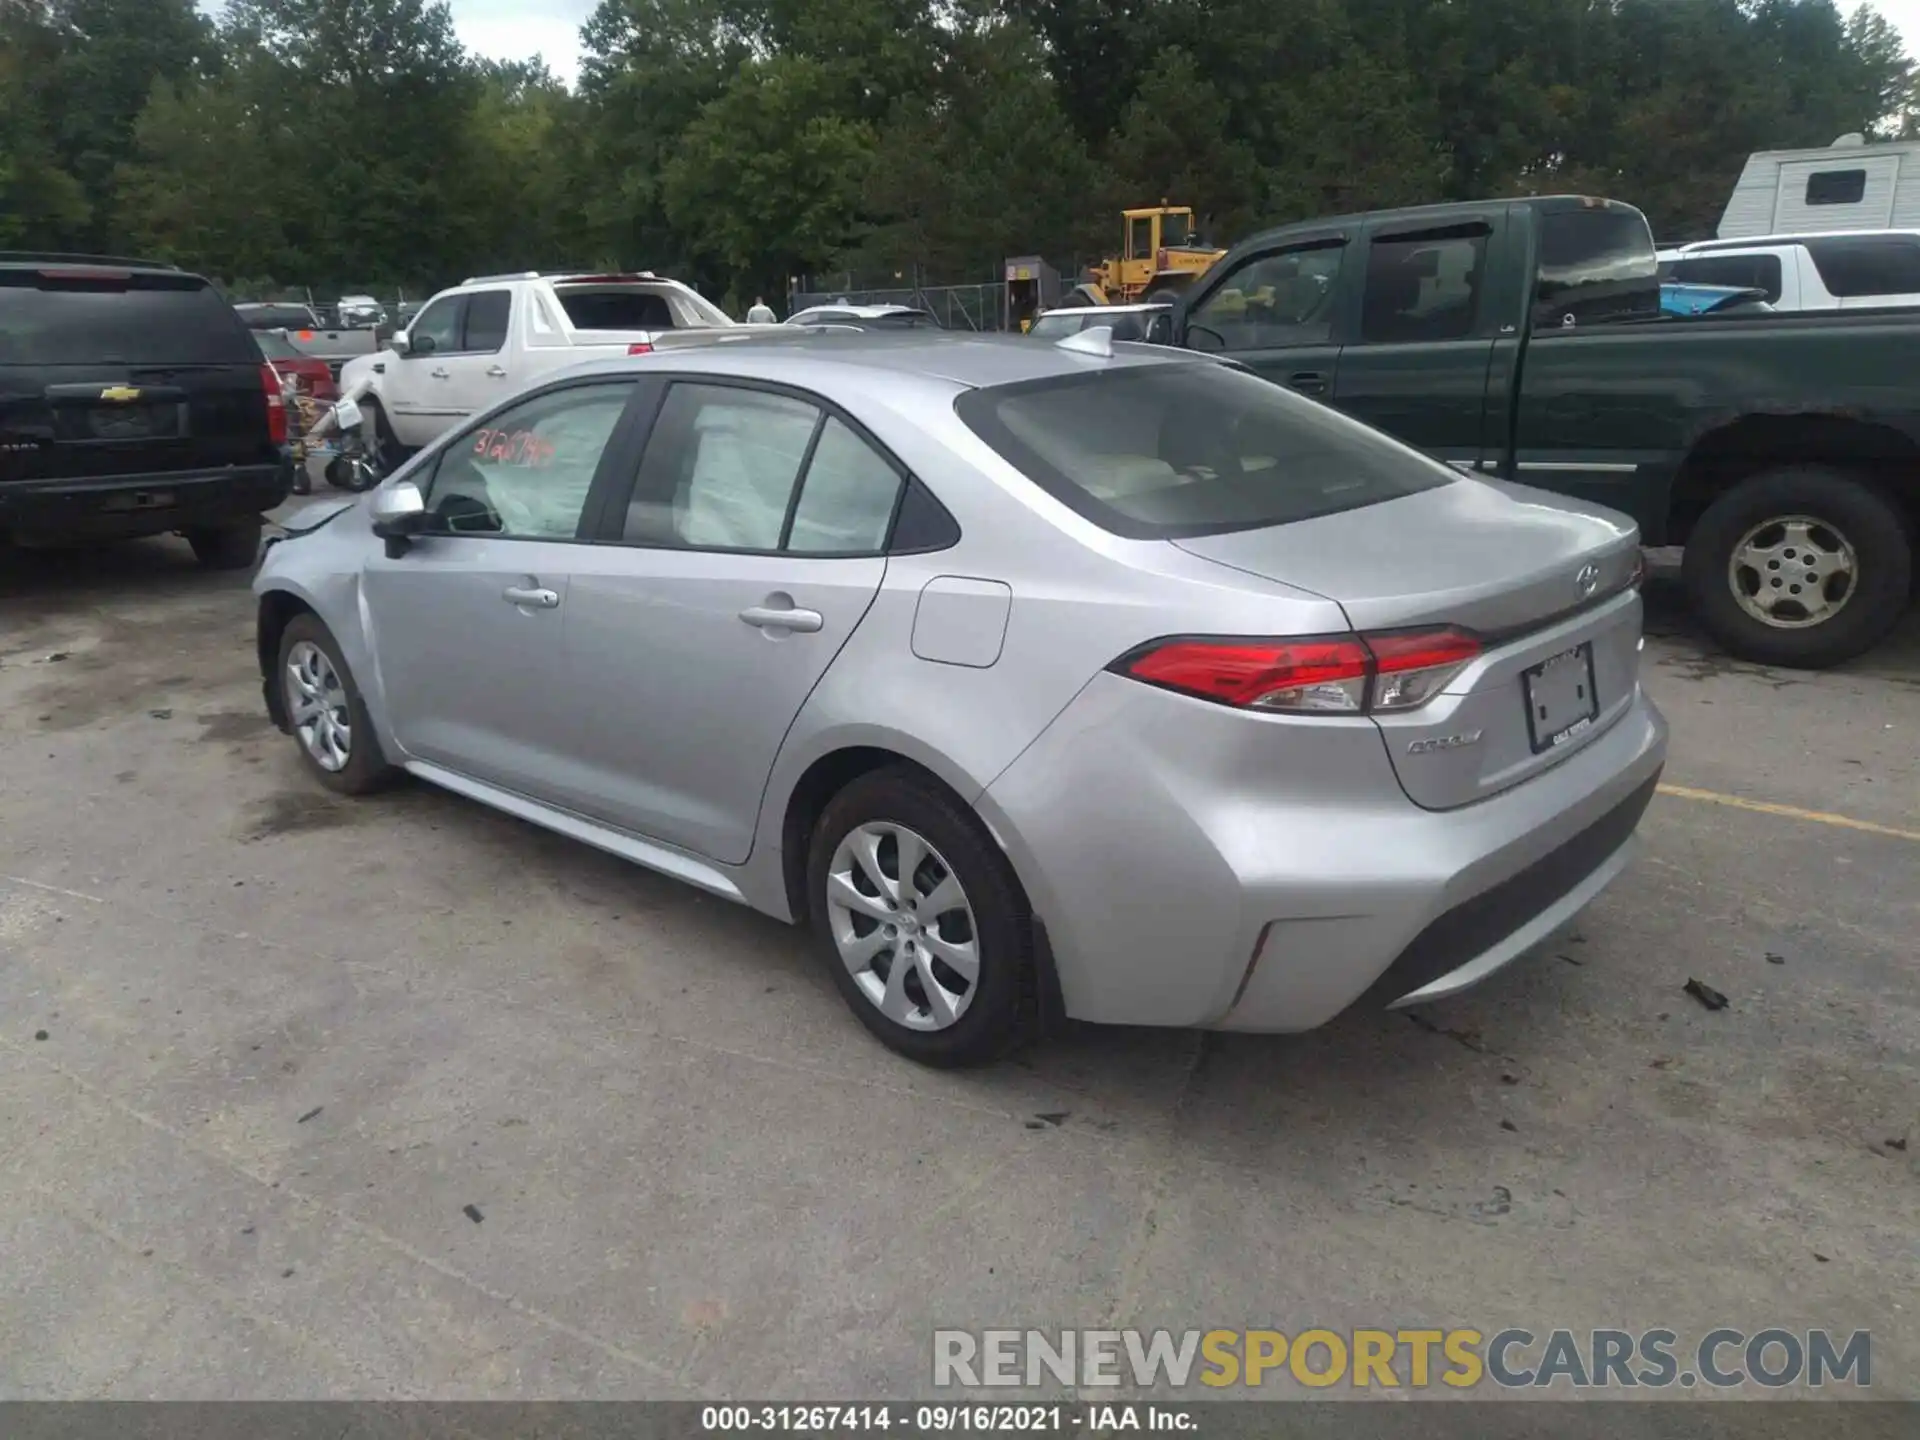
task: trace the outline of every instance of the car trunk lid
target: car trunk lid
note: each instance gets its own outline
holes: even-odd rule
[[[1586,511],[1541,492],[1471,479],[1409,496],[1284,525],[1175,540],[1183,550],[1242,572],[1312,591],[1338,603],[1361,634],[1450,625],[1476,634],[1485,649],[1431,700],[1417,709],[1375,715],[1402,786],[1414,803],[1437,810],[1472,803],[1538,774],[1595,739],[1625,711],[1637,682],[1640,610],[1632,587],[1638,568],[1637,531],[1624,517]]]

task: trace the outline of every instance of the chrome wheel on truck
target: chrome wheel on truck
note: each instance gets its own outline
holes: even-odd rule
[[[1764,624],[1785,629],[1803,628],[1830,622],[1850,600],[1859,567],[1854,546],[1837,527],[1807,515],[1789,515],[1760,521],[1735,544],[1727,578],[1744,611]]]
[[[1771,469],[1738,482],[1714,499],[1686,537],[1685,576],[1698,615],[1717,640],[1734,655],[1760,664],[1821,669],[1853,658],[1880,641],[1910,604],[1913,541],[1909,518],[1871,476],[1820,465],[1800,464]]]

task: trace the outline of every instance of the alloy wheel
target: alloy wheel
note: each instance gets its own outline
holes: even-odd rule
[[[310,641],[298,641],[288,652],[285,684],[288,715],[301,744],[317,765],[332,774],[344,770],[352,756],[351,712],[345,686],[324,650]]]
[[[871,821],[855,827],[839,842],[829,863],[825,897],[832,936],[840,957],[862,994],[888,1018],[909,1029],[935,1032],[949,1028],[965,1014],[979,986],[979,949],[973,911],[960,881],[940,853],[915,831],[890,821]]]
[[[1858,561],[1853,544],[1832,523],[1802,515],[1788,515],[1768,519],[1751,528],[1732,549],[1727,578],[1740,607],[1755,620],[1774,628],[1803,629],[1831,621],[1849,602],[1858,580]]]

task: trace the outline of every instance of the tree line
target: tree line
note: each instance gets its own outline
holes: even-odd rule
[[[602,0],[584,27],[579,83],[564,86],[538,57],[485,61],[462,50],[443,0],[231,0],[211,19],[190,0],[0,0],[0,248],[141,252],[189,266],[251,295],[289,286],[423,293],[477,271],[623,265],[679,274],[735,308],[804,274],[991,282],[1006,255],[1039,253],[1069,265],[1109,252],[1119,240],[1119,208],[1169,199],[1194,206],[1215,243],[1303,216],[1398,204],[1568,190],[1609,194],[1643,207],[1663,240],[1707,236],[1749,151],[1828,143],[1846,131],[1920,135],[1914,70],[1892,25],[1867,6],[1845,16],[1831,0]]]

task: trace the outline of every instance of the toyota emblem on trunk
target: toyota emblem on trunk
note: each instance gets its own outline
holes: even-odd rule
[[[1581,598],[1589,598],[1594,594],[1600,584],[1601,572],[1596,564],[1590,563],[1585,565],[1579,570],[1574,579],[1575,586]]]

